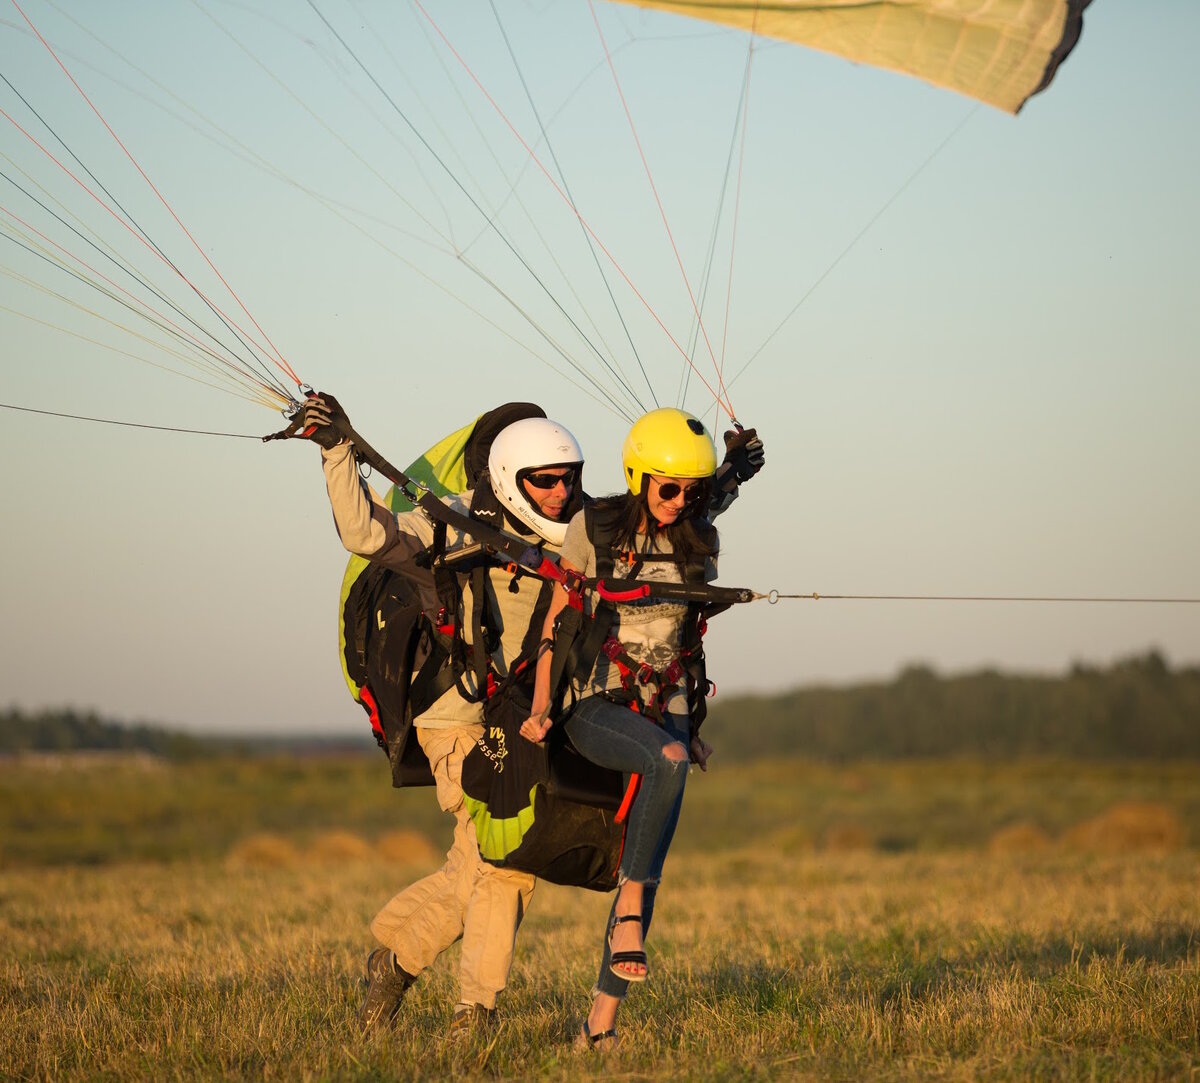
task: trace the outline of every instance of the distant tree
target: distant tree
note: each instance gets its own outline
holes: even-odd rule
[[[143,751],[176,759],[187,759],[217,751],[217,743],[157,726],[142,724],[131,726],[103,719],[94,712],[81,714],[71,709],[47,710],[26,715],[14,707],[0,714],[0,753],[31,752],[61,752],[81,750],[120,750]]]
[[[1035,755],[1096,759],[1155,758],[1200,758],[1200,667],[1172,668],[1159,651],[1120,660],[1106,670],[1077,663],[1060,677],[1005,675],[992,670],[942,677],[927,665],[908,666],[891,682],[864,683],[840,688],[822,686],[799,689],[772,697],[735,697],[713,700],[705,734],[730,761],[782,755],[802,755],[831,760],[915,758],[967,756],[1001,758]]]

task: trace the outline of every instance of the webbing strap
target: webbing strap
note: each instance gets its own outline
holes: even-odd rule
[[[614,817],[614,823],[621,823],[625,821],[631,809],[633,803],[640,789],[642,776],[637,773],[632,773],[620,806]],[[622,842],[622,852],[623,854],[624,841],[624,836]]]
[[[484,613],[487,585],[487,576],[484,566],[474,568],[471,575],[472,603],[471,626],[474,649],[470,652],[474,663],[475,685],[478,694],[482,696],[486,687],[490,660],[488,637],[490,629],[484,628]]]
[[[431,636],[430,652],[411,681],[408,696],[410,716],[416,718],[434,704],[446,692],[458,682],[453,663],[453,639],[448,649],[444,635],[439,628],[437,635]]]
[[[686,675],[685,662],[698,651],[691,649],[685,650],[661,670],[656,670],[647,663],[639,663],[629,655],[619,640],[610,635],[602,644],[600,650],[616,667],[620,676],[623,690],[634,699],[630,706],[639,705],[646,716],[657,722],[663,722],[663,714],[670,699],[680,688],[680,683]],[[653,683],[656,691],[648,703],[642,704],[639,686],[646,687]]]

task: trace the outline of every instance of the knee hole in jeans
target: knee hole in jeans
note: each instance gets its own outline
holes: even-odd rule
[[[663,754],[666,759],[675,763],[686,762],[688,758],[688,751],[682,743],[678,742],[673,742],[663,747]]]

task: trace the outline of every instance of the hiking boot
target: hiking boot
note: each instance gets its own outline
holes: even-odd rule
[[[459,1003],[455,1008],[448,1029],[448,1036],[453,1039],[464,1038],[492,1026],[496,1021],[496,1008],[489,1009],[480,1004],[470,1003]]]
[[[368,1034],[380,1028],[392,1025],[399,1010],[401,999],[416,978],[400,968],[391,949],[382,947],[374,950],[367,956],[365,985],[366,993],[358,1015],[359,1025],[363,1034]]]

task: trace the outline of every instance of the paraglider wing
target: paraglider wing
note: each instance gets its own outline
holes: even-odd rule
[[[616,0],[719,23],[828,52],[860,63],[908,74],[1015,114],[1030,97],[1046,87],[1076,42],[1082,29],[1082,11],[1091,0],[864,0],[668,0]]]

